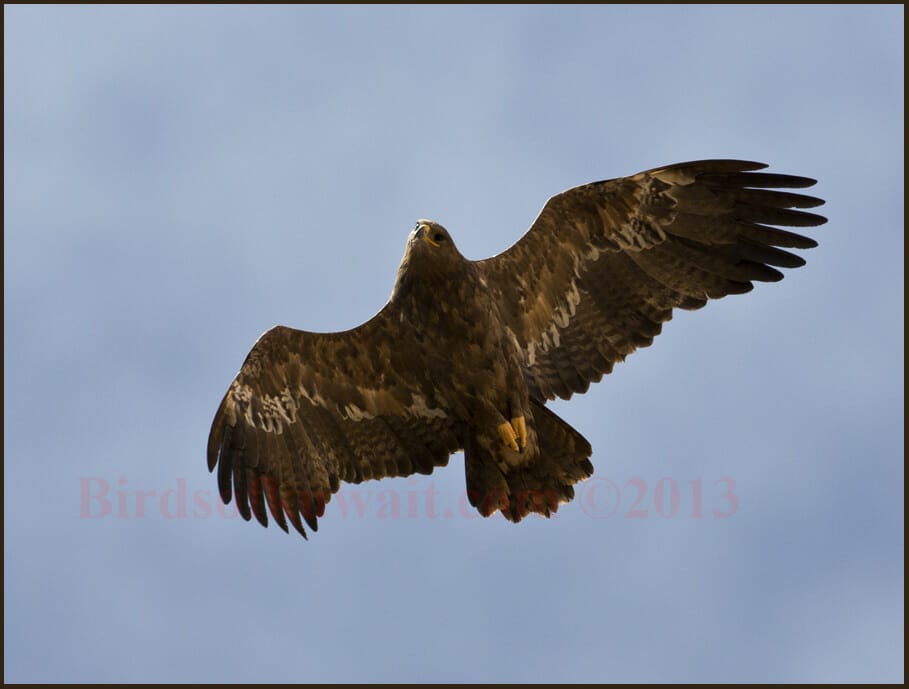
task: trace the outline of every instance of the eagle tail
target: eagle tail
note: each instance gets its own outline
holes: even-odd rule
[[[593,450],[588,441],[566,422],[538,402],[531,400],[534,424],[539,445],[539,455],[527,464],[505,470],[488,449],[475,439],[468,439],[465,449],[465,461],[468,498],[483,516],[490,516],[498,509],[509,521],[518,522],[533,511],[547,517],[558,510],[559,504],[571,501],[574,496],[573,484],[590,476],[594,471],[589,459]]]

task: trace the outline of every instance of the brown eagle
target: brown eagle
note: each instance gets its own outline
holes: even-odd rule
[[[362,326],[344,332],[317,333],[276,326],[260,336],[216,411],[207,446],[208,467],[217,472],[220,495],[226,504],[234,497],[239,514],[268,526],[266,506],[284,531],[289,521],[305,538],[303,520],[315,531],[329,499],[342,483],[431,472],[463,449],[468,499],[485,517],[498,510],[515,523],[532,511],[546,516],[574,497],[573,485],[592,474],[590,443],[545,406],[546,401],[584,391],[632,352],[651,343],[676,308],[699,309],[710,299],[751,291],[753,281],[779,281],[783,275],[772,266],[790,268],[804,266],[804,259],[777,247],[805,249],[817,246],[815,240],[771,226],[818,226],[827,219],[801,209],[823,205],[822,199],[778,189],[811,187],[816,181],[805,177],[755,172],[765,164],[733,160],[709,160],[677,164],[574,188],[550,198],[526,234],[505,253],[473,262],[461,255],[446,228],[422,219],[410,234],[390,298],[380,312]]]

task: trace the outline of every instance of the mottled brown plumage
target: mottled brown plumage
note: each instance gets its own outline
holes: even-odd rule
[[[684,163],[574,188],[550,198],[526,235],[503,254],[479,262],[465,260],[442,225],[421,220],[410,237],[389,302],[374,318],[356,329],[335,333],[312,333],[279,326],[265,333],[251,351],[216,413],[208,443],[208,468],[217,469],[220,492],[225,504],[233,497],[242,516],[268,525],[268,510],[285,531],[288,521],[305,537],[304,520],[313,530],[339,483],[431,472],[463,448],[469,501],[485,516],[498,510],[515,522],[533,511],[547,516],[574,495],[573,485],[593,473],[590,445],[580,434],[544,407],[546,401],[584,391],[635,349],[649,345],[676,308],[698,309],[710,299],[751,291],[753,281],[777,281],[783,276],[775,267],[798,268],[805,261],[781,248],[811,248],[814,240],[772,226],[820,226],[826,219],[803,210],[823,204],[819,198],[778,190],[812,186],[814,179],[754,172],[766,166],[744,161],[715,160]]]

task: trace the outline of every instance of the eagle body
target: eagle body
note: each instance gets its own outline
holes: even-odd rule
[[[712,299],[751,291],[754,281],[774,282],[783,278],[778,268],[799,268],[805,260],[785,249],[809,249],[816,241],[780,228],[818,226],[827,219],[804,210],[823,204],[821,199],[784,190],[814,185],[810,178],[759,172],[764,164],[733,160],[707,160],[673,165],[570,189],[548,200],[527,233],[506,252],[478,262],[463,257],[443,225],[421,219],[409,236],[390,299],[379,313],[356,329],[320,334],[276,325],[258,340],[218,406],[208,439],[208,466],[217,472],[220,495],[226,504],[233,498],[242,517],[268,525],[268,513],[286,532],[289,524],[305,537],[304,522],[314,531],[329,499],[343,483],[422,473],[447,465],[450,455],[463,449],[468,500],[486,517],[498,511],[515,523],[531,512],[548,516],[575,495],[573,486],[593,473],[587,439],[545,407],[548,400],[584,392],[634,350],[649,345],[676,308],[696,310]]]
[[[411,339],[419,345],[413,352],[413,362],[422,362],[435,404],[453,415],[471,438],[462,438],[462,446],[476,446],[486,448],[500,466],[524,463],[538,454],[535,434],[531,434],[525,447],[516,453],[503,444],[497,429],[514,418],[532,419],[523,362],[523,353],[515,336],[506,325],[500,310],[501,291],[489,287],[476,263],[461,256],[445,227],[431,221],[421,220],[410,237],[387,308],[398,311],[401,322],[411,328]]]

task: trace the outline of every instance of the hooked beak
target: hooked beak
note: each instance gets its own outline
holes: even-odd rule
[[[430,226],[427,224],[422,222],[418,222],[414,234],[415,238],[422,239],[437,248],[441,245],[434,241],[430,238],[431,230]]]

